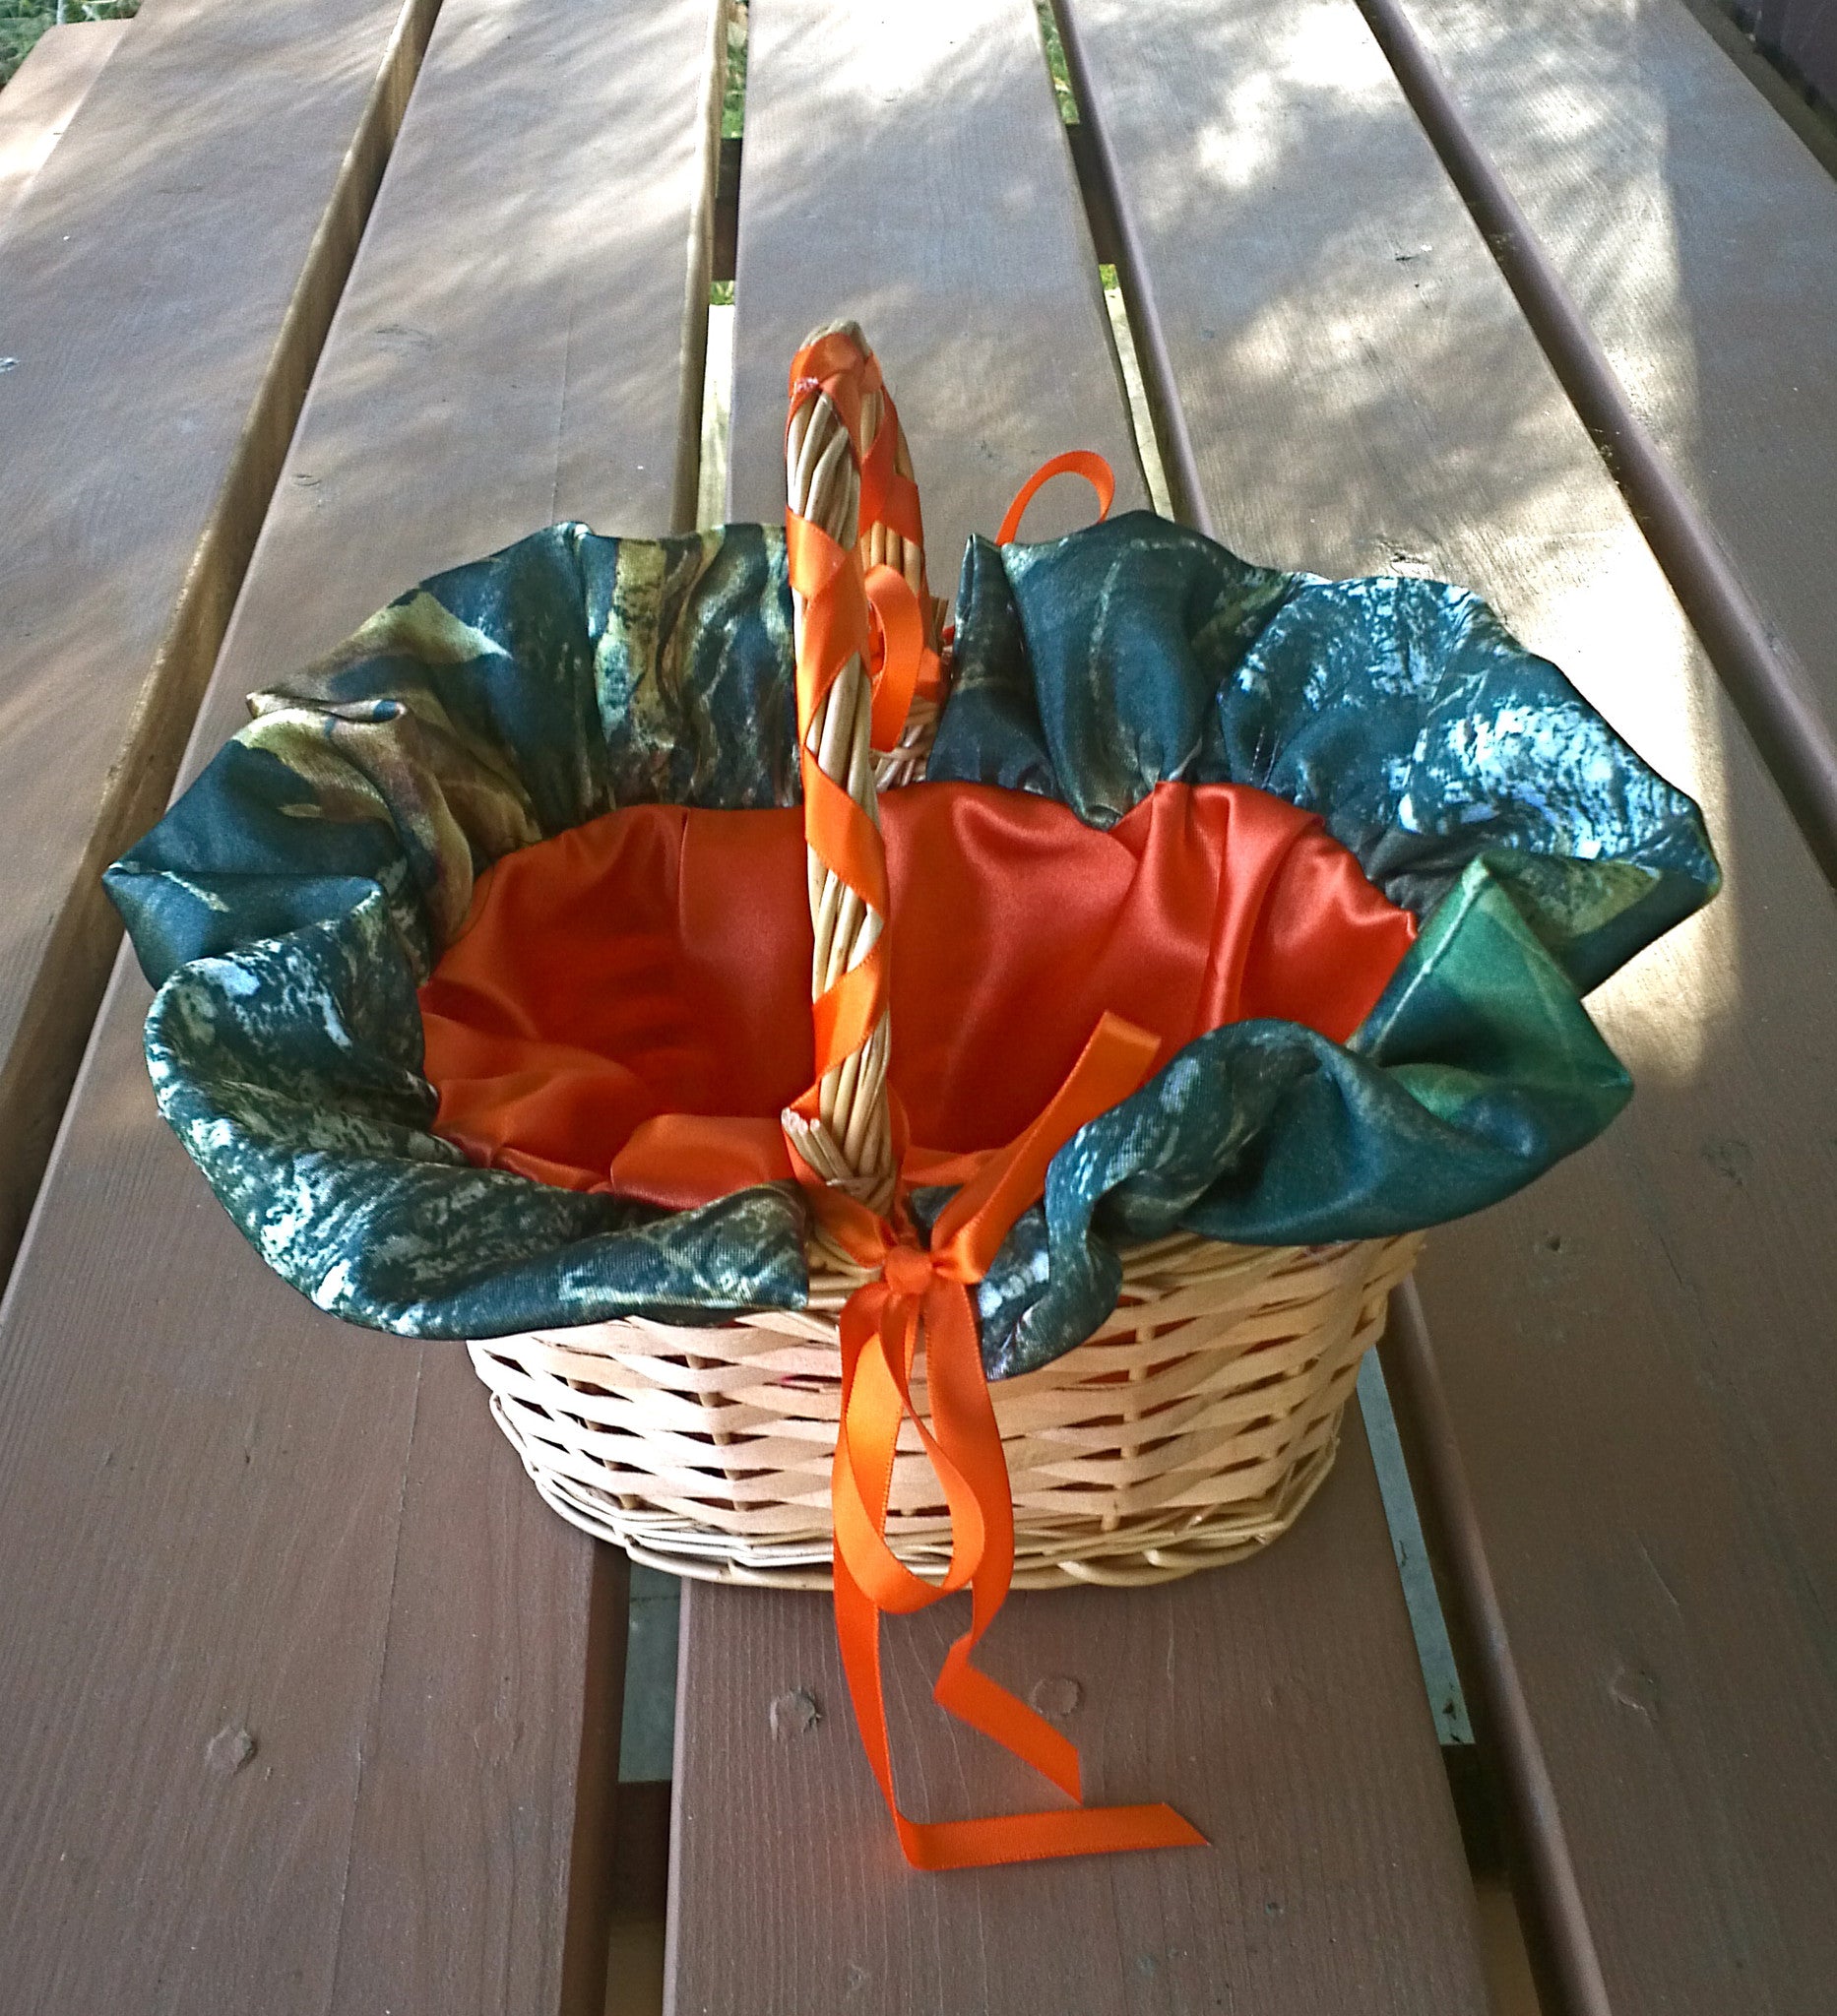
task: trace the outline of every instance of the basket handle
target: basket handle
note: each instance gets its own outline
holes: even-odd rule
[[[882,1214],[893,1200],[895,1173],[886,1083],[889,1041],[885,963],[886,874],[870,730],[869,633],[863,546],[877,551],[912,584],[911,564],[923,584],[922,543],[901,528],[917,523],[909,457],[901,478],[901,438],[886,444],[890,405],[859,326],[848,322],[814,331],[792,361],[786,444],[788,487],[787,534],[796,662],[796,707],[804,801],[808,892],[814,936],[812,986],[817,1081],[782,1117],[788,1143],[814,1176]],[[864,473],[877,520],[863,541],[859,525]]]

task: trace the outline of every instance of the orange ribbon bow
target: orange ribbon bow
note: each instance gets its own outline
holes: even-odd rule
[[[1014,1564],[1013,1507],[1005,1457],[984,1375],[970,1289],[983,1277],[1014,1221],[1040,1197],[1050,1158],[1078,1128],[1135,1091],[1153,1068],[1158,1039],[1117,1016],[1105,1015],[1061,1089],[1035,1122],[1004,1150],[952,1160],[909,1152],[902,1172],[931,1183],[964,1182],[934,1228],[929,1248],[847,1197],[808,1178],[819,1220],[844,1252],[880,1273],[852,1295],[840,1318],[843,1369],[841,1420],[832,1479],[835,1601],[839,1638],[860,1736],[912,1866],[936,1870],[1145,1848],[1204,1845],[1204,1837],[1165,1803],[1057,1810],[941,1822],[916,1822],[900,1810],[894,1786],[880,1665],[880,1616],[916,1612],[968,1586],[973,1595],[972,1625],[950,1648],[933,1691],[939,1705],[1007,1748],[1077,1800],[1082,1796],[1077,1749],[1036,1712],[969,1663],[1006,1597]],[[951,1526],[951,1564],[940,1584],[928,1584],[897,1560],[885,1538],[895,1448],[903,1418],[912,1419],[944,1493]],[[922,1337],[929,1422],[914,1403],[912,1381]]]
[[[1081,1799],[1079,1760],[1071,1742],[969,1661],[1005,1599],[1013,1576],[1015,1523],[1005,1456],[985,1381],[970,1289],[984,1276],[1013,1222],[1041,1195],[1049,1159],[1077,1128],[1137,1089],[1154,1066],[1158,1039],[1115,1015],[1106,1015],[1047,1109],[1003,1151],[955,1160],[906,1151],[896,1102],[892,1149],[899,1179],[887,1217],[821,1179],[786,1132],[792,1163],[829,1236],[876,1278],[854,1292],[841,1314],[842,1397],[832,1480],[834,1587],[838,1631],[858,1730],[910,1863],[931,1870],[1140,1848],[1201,1844],[1202,1837],[1167,1805],[1082,1808],[925,1824],[900,1811],[893,1777],[880,1664],[880,1616],[918,1611],[966,1587],[972,1592],[972,1627],[951,1647],[933,1691],[938,1703]],[[917,595],[892,567],[876,567],[863,580],[856,559],[815,523],[787,510],[788,569],[804,608],[795,672],[806,845],[831,873],[883,919],[889,913],[885,850],[876,821],[818,764],[811,735],[829,692],[854,658],[871,674],[871,744],[893,747],[928,657]],[[791,367],[791,422],[820,393],[835,407],[861,473],[859,520],[921,542],[917,486],[897,469],[898,422],[874,359],[848,332],[836,331],[805,346]],[[935,1587],[899,1562],[885,1539],[895,1455],[902,1419],[912,1419],[947,1501],[952,1546],[949,1570]],[[792,1110],[814,1119],[827,1073],[846,1069],[883,1021],[887,998],[886,937],[882,935],[814,1001],[816,1080]],[[902,1197],[913,1179],[963,1184],[922,1249],[907,1221]],[[1001,534],[1010,539],[1033,490],[1063,468],[1087,475],[1109,506],[1109,470],[1098,458],[1073,454],[1047,464],[1018,497]],[[859,452],[862,399],[877,392],[886,404],[869,452]],[[911,1387],[922,1338],[930,1421],[918,1412]]]

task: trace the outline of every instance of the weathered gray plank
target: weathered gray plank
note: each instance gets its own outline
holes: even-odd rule
[[[0,94],[0,226],[49,155],[128,28],[127,21],[63,24],[45,31]]]
[[[782,437],[790,358],[812,326],[846,315],[859,319],[881,358],[918,465],[935,591],[954,593],[957,561],[972,531],[992,536],[1014,489],[1047,456],[1080,445],[1104,453],[1118,473],[1117,511],[1147,502],[1094,261],[1029,11],[1006,0],[955,0],[923,11],[767,0],[752,17],[737,268],[729,507],[735,517],[782,522],[785,505]],[[1046,536],[1089,520],[1092,494],[1080,483],[1061,480],[1044,492],[1027,519],[1029,536]]]
[[[1605,1139],[1512,1204],[1433,1234],[1419,1279],[1483,1549],[1497,1601],[1482,1674],[1493,1703],[1522,1702],[1512,1766],[1536,1848],[1566,2005],[1595,2012],[1779,2011],[1819,2006],[1837,1963],[1837,1702],[1829,1619],[1837,1605],[1837,1405],[1827,1371],[1837,1277],[1837,1052],[1828,1010],[1837,971],[1833,903],[1641,539],[1350,0],[1297,18],[1280,4],[1065,0],[1096,119],[1115,177],[1137,312],[1154,334],[1188,493],[1227,540],[1258,557],[1339,573],[1401,565],[1472,583],[1573,677],[1652,760],[1703,799],[1730,874],[1720,901],[1597,993],[1590,1005],[1640,1083],[1632,1107]]]
[[[1837,685],[1829,672],[1837,616],[1817,532],[1837,470],[1837,357],[1827,336],[1837,289],[1837,187],[1679,0],[1590,6],[1506,26],[1484,5],[1409,9],[1402,0],[1365,0],[1373,28],[1489,235],[1585,419],[1607,445],[1632,505],[1824,869],[1837,884]]]
[[[546,1512],[494,1428],[462,1349],[387,1340],[333,1324],[273,1279],[244,1246],[154,1111],[138,1045],[148,990],[122,958],[0,1325],[0,2004],[53,2016],[152,2010],[521,2012],[599,2009],[603,1992],[605,1825],[615,1769],[624,1567]],[[708,0],[449,0],[282,479],[186,763],[189,774],[241,717],[240,694],[328,645],[416,577],[570,513],[639,533],[664,531],[685,515],[700,374],[715,10]]]
[[[1400,1603],[1368,1453],[1354,1417],[1335,1472],[1293,1534],[1259,1558],[1162,1589],[1013,1597],[981,1663],[1025,1698],[1041,1682],[1076,1681],[1080,1706],[1067,1718],[1093,1797],[1119,1801],[1168,1796],[1210,1839],[1210,1848],[931,1876],[907,1869],[856,1741],[827,1600],[691,1585],[685,1592],[670,1932],[672,2011],[756,2016],[840,2007],[962,2016],[1060,2016],[1060,2012],[1395,2012],[1485,2011],[1472,1905]],[[930,1679],[963,1618],[955,1606],[887,1635],[887,1686],[896,1762],[912,1810],[933,1816],[1038,1807],[1041,1785],[979,1738],[950,1730],[929,1700]],[[771,1703],[801,1691],[821,1710],[808,1732],[774,1737]]]
[[[1297,1533],[1260,1560],[1163,1590],[1015,1597],[989,1642],[988,1669],[1026,1692],[1038,1679],[1075,1677],[1084,1703],[1071,1719],[1097,1797],[1169,1796],[1214,1837],[1212,1848],[926,1878],[908,1871],[856,1742],[824,1600],[687,1585],[679,1674],[668,2006],[676,2012],[799,2016],[812,2009],[1055,2016],[1068,2009],[1432,2012],[1484,2008],[1469,1889],[1367,1454],[1355,1419],[1334,1477]],[[1088,239],[1028,0],[952,0],[920,10],[815,0],[753,0],[738,260],[732,491],[736,515],[780,517],[786,366],[807,328],[834,315],[858,314],[885,362],[914,448],[937,579],[948,588],[966,532],[994,529],[1011,488],[1048,452],[1091,444],[1116,462],[1124,506],[1144,499]],[[936,1615],[888,1635],[896,1754],[915,1810],[930,1814],[1038,1806],[1043,1789],[987,1744],[948,1724],[926,1699],[946,1631]],[[793,1741],[773,1739],[770,1701],[801,1688],[821,1702],[824,1720]],[[1077,493],[1054,504],[1062,527],[1089,512]]]
[[[120,60],[108,64],[0,236],[0,855],[8,870],[0,948],[0,1277],[15,1251],[119,935],[95,875],[163,802],[329,317],[362,227],[438,0],[150,0]]]

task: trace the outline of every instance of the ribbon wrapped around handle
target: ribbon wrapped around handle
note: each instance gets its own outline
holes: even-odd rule
[[[1200,1842],[1201,1837],[1167,1805],[1075,1809],[924,1824],[901,1813],[894,1785],[880,1666],[880,1616],[917,1611],[967,1586],[972,1595],[972,1626],[951,1648],[933,1691],[937,1702],[1081,1799],[1077,1750],[1040,1716],[969,1663],[1006,1597],[1013,1575],[1015,1523],[1005,1458],[984,1377],[970,1288],[984,1276],[1010,1227],[1042,1192],[1049,1159],[1078,1127],[1135,1090],[1153,1067],[1159,1040],[1116,1016],[1105,1015],[1069,1076],[1039,1118],[1002,1151],[957,1160],[909,1155],[888,1080],[887,871],[869,750],[898,742],[914,693],[938,677],[917,590],[889,565],[864,571],[857,534],[862,518],[921,543],[917,487],[897,457],[898,421],[875,359],[853,323],[817,331],[792,360],[787,432],[787,556],[796,635],[795,695],[814,949],[812,984],[815,1083],[780,1116],[786,1150],[826,1232],[875,1278],[853,1293],[839,1319],[843,1392],[832,1480],[834,1586],[838,1631],[859,1732],[910,1862],[927,1870]],[[941,1584],[929,1585],[897,1560],[885,1537],[900,1423],[911,1418],[948,1504],[953,1554]],[[1014,501],[1000,537],[1010,539],[1033,490],[1063,469],[1094,481],[1107,511],[1113,482],[1100,457],[1074,453],[1045,464]],[[921,1248],[905,1203],[920,1164],[927,1181],[963,1184]],[[692,1127],[651,1147],[703,1163],[714,1146]],[[911,1385],[922,1338],[931,1421],[918,1415]],[[864,404],[878,401],[879,424],[863,453]]]

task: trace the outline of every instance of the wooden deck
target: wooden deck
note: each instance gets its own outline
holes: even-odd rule
[[[1837,183],[1679,0],[1055,0],[1079,125],[1063,124],[1033,0],[751,0],[743,140],[721,147],[726,0],[151,0],[131,25],[57,31],[0,97],[0,2012],[855,2012],[1521,2016],[1493,1922],[1523,1919],[1546,2016],[1797,2016],[1825,2006],[1837,1968]],[[1591,1000],[1640,1092],[1611,1134],[1512,1204],[1435,1233],[1383,1353],[1479,1736],[1477,1757],[1440,1748],[1364,1431],[1350,1419],[1334,1477],[1293,1536],[1256,1561],[1165,1589],[1015,1598],[988,1646],[988,1669],[1023,1693],[1049,1681],[1103,1797],[1175,1795],[1212,1849],[930,1878],[903,1867],[854,1734],[824,1601],[698,1585],[684,1592],[671,1791],[618,1787],[627,1569],[546,1512],[491,1422],[463,1351],[345,1330],[282,1287],[239,1240],[153,1108],[139,1042],[148,996],[95,878],[239,723],[243,693],[328,645],[412,581],[563,516],[650,535],[696,521],[712,281],[734,256],[728,514],[779,517],[785,359],[813,321],[857,314],[884,357],[918,461],[936,575],[1045,455],[1090,445],[1145,503],[1144,437],[1179,516],[1253,557],[1327,573],[1423,572],[1471,584],[1705,808],[1730,875],[1724,896]],[[939,1815],[1020,1791],[924,1700],[936,1616],[890,1637],[893,1727],[917,1803]],[[1148,403],[1132,410],[1098,261],[1113,261]],[[1513,1894],[1475,1879],[1489,1802],[1508,1847]]]

